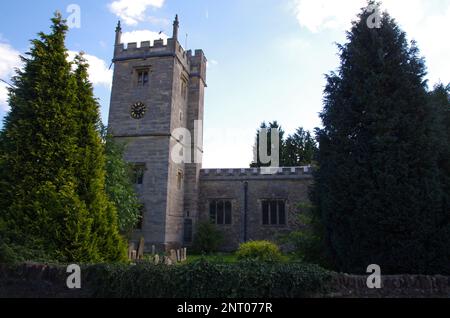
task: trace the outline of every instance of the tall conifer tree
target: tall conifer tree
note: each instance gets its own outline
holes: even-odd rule
[[[72,64],[67,61],[67,50],[64,43],[67,27],[59,14],[55,14],[51,34],[39,33],[39,39],[33,40],[29,55],[23,58],[25,66],[14,78],[9,100],[11,110],[4,120],[4,126],[1,136],[0,169],[0,224],[6,224],[2,236],[12,249],[19,249],[25,258],[50,257],[55,260],[84,262],[122,260],[124,250],[114,227],[114,213],[101,205],[109,206],[103,196],[102,163],[98,140],[91,129],[96,119],[97,104],[93,100],[90,84],[83,79],[85,75],[80,64],[75,75],[71,70]],[[94,157],[101,161],[96,165],[92,162]],[[86,178],[87,172],[91,173],[90,179]]]
[[[80,197],[86,204],[92,223],[92,239],[97,245],[98,257],[104,261],[113,261],[123,258],[125,249],[121,238],[119,234],[119,229],[117,215],[117,211],[113,203],[109,199],[106,193],[105,180],[106,169],[105,164],[105,146],[102,142],[101,133],[102,126],[99,111],[100,107],[93,93],[93,86],[89,80],[88,69],[89,65],[84,57],[83,52],[75,58],[76,69],[74,74],[77,86],[77,94],[75,111],[77,112],[78,130],[78,146],[79,166],[76,177],[78,181],[78,193]]]
[[[380,28],[370,27],[369,19],[373,19],[373,12],[364,8],[348,33],[346,44],[339,46],[341,63],[338,71],[328,75],[324,101],[324,108],[321,116],[324,128],[319,131],[320,150],[318,159],[320,168],[316,173],[312,198],[318,209],[326,230],[329,250],[339,270],[363,274],[371,263],[381,265],[383,273],[449,273],[450,252],[448,235],[444,236],[442,244],[436,244],[436,233],[450,232],[449,212],[442,209],[443,192],[440,185],[436,151],[433,146],[437,142],[435,114],[427,98],[424,63],[414,42],[409,45],[405,35],[388,13],[382,14]]]

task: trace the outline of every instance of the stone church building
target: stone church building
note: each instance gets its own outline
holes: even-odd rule
[[[126,144],[125,159],[135,166],[134,180],[136,189],[143,205],[141,222],[134,234],[134,239],[144,238],[147,248],[154,244],[160,251],[191,245],[197,222],[207,220],[217,225],[225,236],[224,250],[235,250],[240,242],[251,240],[274,239],[279,234],[289,232],[297,223],[298,204],[307,201],[307,189],[312,179],[308,167],[288,168],[278,168],[274,174],[264,174],[258,169],[202,169],[200,157],[203,153],[201,127],[195,127],[203,123],[207,60],[202,50],[184,51],[178,40],[179,21],[176,16],[173,27],[173,36],[165,42],[161,39],[153,42],[129,43],[125,46],[121,41],[122,30],[119,23],[116,30],[114,54],[114,73],[109,118],[109,128],[115,139]],[[191,148],[192,160],[178,161],[172,160],[171,154],[181,146]],[[192,138],[188,147],[179,136],[173,133],[183,127],[191,133]]]

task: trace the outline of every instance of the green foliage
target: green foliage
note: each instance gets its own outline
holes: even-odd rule
[[[17,255],[17,259],[46,255],[57,261],[72,262],[120,261],[126,259],[126,247],[118,232],[116,211],[107,198],[104,188],[104,154],[98,129],[99,115],[99,106],[93,95],[87,72],[88,66],[81,54],[74,62],[76,70],[72,71],[73,64],[67,61],[67,50],[64,42],[68,28],[58,13],[52,20],[52,34],[39,33],[40,39],[33,40],[28,57],[23,59],[25,66],[13,79],[14,87],[10,89],[9,100],[11,110],[6,116],[0,138],[0,223],[7,224],[7,229],[0,234],[9,248],[3,248],[6,254],[12,251],[32,251],[21,255]]]
[[[129,236],[138,223],[140,216],[140,210],[141,206],[130,177],[132,169],[132,166],[123,159],[124,155],[125,145],[114,140],[112,136],[106,133],[106,128],[103,126],[103,134],[106,156],[106,191],[110,200],[113,202],[118,212],[118,218],[119,228],[121,232]]]
[[[259,149],[261,129],[267,129],[267,151],[269,156],[271,156],[272,148],[271,133],[272,129],[277,129],[279,133],[279,165],[282,167],[294,167],[308,165],[312,164],[315,159],[315,157],[317,150],[317,145],[315,140],[309,131],[305,131],[302,127],[298,128],[294,134],[285,138],[285,133],[277,121],[267,124],[263,122],[257,132],[255,144],[253,148],[254,157],[254,161],[250,166],[254,168],[258,167],[267,167],[274,163],[263,164],[260,159]]]
[[[299,208],[298,218],[299,228],[280,238],[280,242],[292,246],[295,257],[307,263],[316,264],[325,268],[332,268],[332,263],[326,249],[325,234],[325,230],[313,206],[309,204],[301,204]]]
[[[283,256],[279,249],[277,245],[271,242],[267,241],[251,241],[244,243],[240,244],[239,248],[236,253],[237,259],[240,260],[253,260],[263,262],[279,262],[283,261]]]
[[[256,139],[253,151],[254,157],[254,161],[251,165],[251,167],[269,167],[272,163],[262,163],[261,160],[259,150],[260,140],[260,136],[262,129],[266,129],[267,133],[267,148],[266,146],[268,156],[271,156],[273,150],[272,147],[272,130],[278,130],[279,136],[279,140],[280,162],[280,166],[283,160],[282,155],[284,152],[285,145],[284,136],[285,132],[284,131],[277,121],[269,122],[268,126],[264,121],[260,127],[257,131]]]
[[[172,266],[141,264],[132,267],[121,265],[98,265],[89,270],[86,275],[94,280],[89,284],[96,290],[95,297],[142,298],[178,298],[182,299],[199,298],[296,298],[312,296],[326,292],[326,287],[331,277],[330,273],[316,266],[298,263],[289,264],[279,263],[246,262],[233,264],[213,264],[201,261],[195,263],[178,266]]]
[[[348,43],[339,46],[341,63],[338,72],[328,75],[322,114],[323,128],[319,132],[320,150],[318,156],[319,169],[315,174],[315,184],[311,197],[326,231],[326,243],[338,270],[353,273],[364,273],[369,264],[379,264],[385,274],[413,273],[418,274],[448,274],[450,258],[450,223],[448,207],[444,209],[444,198],[438,162],[439,153],[435,148],[439,143],[435,109],[430,105],[424,78],[426,71],[425,65],[414,42],[409,45],[405,34],[387,13],[383,14],[380,28],[368,28],[367,23],[370,14],[364,9],[347,35]]]
[[[1,243],[0,244],[0,264],[16,263],[18,261],[17,256],[17,255],[10,246],[3,242]]]
[[[315,159],[315,157],[317,150],[317,146],[316,142],[310,132],[305,130],[300,127],[295,133],[287,138],[285,142],[285,147],[283,155],[283,166],[289,167],[293,167],[304,166],[312,164]]]
[[[216,254],[204,255],[196,255],[190,254],[187,259],[187,262],[190,263],[198,262],[200,260],[204,260],[211,263],[235,263],[238,261],[236,256],[235,254],[227,253],[214,253]]]
[[[436,131],[439,135],[438,142],[435,146],[439,153],[438,161],[441,174],[441,179],[444,189],[443,193],[445,194],[445,203],[449,212],[450,210],[450,84],[446,87],[442,84],[440,84],[435,86],[434,90],[429,95],[429,99],[430,103],[437,115],[437,124]]]
[[[197,230],[194,236],[193,245],[193,249],[194,253],[205,254],[210,254],[218,251],[218,249],[223,242],[224,238],[222,233],[218,230],[217,226],[208,222],[202,222],[198,224]]]

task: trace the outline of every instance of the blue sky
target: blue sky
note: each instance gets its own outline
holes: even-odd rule
[[[318,115],[322,107],[322,93],[325,82],[324,75],[338,67],[337,51],[334,43],[345,41],[345,31],[365,0],[228,0],[224,1],[190,0],[101,0],[94,1],[76,0],[50,0],[30,1],[19,0],[2,3],[0,25],[0,78],[6,80],[12,76],[14,67],[20,66],[17,56],[27,51],[30,39],[35,38],[38,31],[49,31],[50,18],[55,10],[60,10],[65,18],[70,16],[66,8],[75,3],[80,9],[80,28],[71,28],[67,40],[67,48],[73,52],[84,50],[88,55],[91,66],[90,74],[95,86],[95,92],[101,103],[103,121],[107,120],[112,72],[109,67],[112,56],[115,26],[118,19],[122,19],[125,41],[144,41],[157,39],[159,30],[171,36],[171,25],[176,12],[181,17],[180,42],[189,49],[203,49],[208,59],[208,86],[205,103],[205,147],[204,168],[228,168],[247,167],[252,158],[252,146],[256,129],[262,121],[278,120],[289,134],[300,126],[311,130],[321,124]],[[440,80],[445,83],[450,82],[450,41],[445,41],[445,36],[450,30],[450,0],[384,0],[384,6],[399,22],[411,39],[416,39],[429,68],[430,86]],[[0,117],[4,116],[8,108],[5,99],[5,84],[0,84]]]

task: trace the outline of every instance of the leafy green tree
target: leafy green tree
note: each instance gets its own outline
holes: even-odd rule
[[[211,254],[217,252],[221,244],[223,243],[224,239],[223,233],[218,229],[216,225],[211,223],[207,221],[205,221],[198,224],[196,234],[195,232],[193,243],[193,250],[195,253],[206,254]]]
[[[260,155],[258,151],[259,148],[260,136],[262,129],[266,129],[267,135],[267,152],[270,157],[272,153],[272,146],[271,135],[272,129],[277,129],[279,134],[279,159],[280,167],[294,167],[312,164],[314,160],[317,150],[317,144],[310,132],[305,130],[301,127],[297,129],[295,133],[285,138],[285,132],[277,121],[267,123],[263,122],[257,132],[255,143],[253,149],[254,157],[254,161],[251,165],[251,167],[266,167],[271,166],[272,163],[267,164],[263,164],[260,159]]]
[[[67,50],[65,46],[65,37],[68,29],[60,14],[55,14],[51,34],[39,33],[39,39],[33,40],[28,56],[22,58],[25,66],[13,79],[13,86],[10,90],[9,101],[11,109],[4,121],[4,127],[0,136],[0,223],[5,230],[0,234],[9,248],[4,249],[28,259],[50,259],[65,262],[122,261],[126,254],[123,242],[117,232],[115,221],[115,213],[104,194],[102,156],[98,137],[92,127],[97,124],[98,105],[92,95],[92,88],[87,80],[86,65],[79,58],[77,72],[72,72],[72,64],[67,61]]]
[[[305,131],[301,126],[293,135],[288,136],[285,142],[284,154],[283,158],[284,166],[289,167],[295,167],[309,165],[313,163],[317,150],[317,145],[315,140],[309,131]]]
[[[292,247],[292,251],[294,255],[305,263],[316,264],[322,267],[331,269],[333,268],[333,264],[332,260],[327,252],[325,237],[325,229],[318,215],[315,210],[316,208],[309,203],[299,204],[297,218],[297,228],[286,235],[281,236],[279,239],[281,244],[287,244]]]
[[[251,163],[251,167],[256,168],[265,167],[269,167],[274,163],[262,163],[260,157],[259,149],[260,141],[260,136],[263,129],[266,129],[267,137],[267,155],[270,156],[272,155],[272,129],[278,130],[279,138],[279,154],[280,166],[283,166],[283,157],[285,145],[284,136],[285,132],[282,128],[277,121],[267,123],[263,122],[260,127],[257,131],[255,142],[253,149],[254,159],[253,163]]]
[[[107,133],[107,129],[103,128],[103,135],[107,162],[106,163],[106,191],[110,200],[113,202],[118,212],[118,218],[120,231],[126,235],[129,236],[138,223],[140,218],[140,209],[142,208],[132,183],[131,177],[133,167],[123,159],[124,157],[125,144],[115,141],[113,137]]]
[[[408,44],[405,34],[387,12],[382,14],[380,28],[369,28],[367,21],[373,14],[364,8],[347,35],[348,43],[339,46],[341,63],[338,71],[327,76],[323,111],[321,115],[324,127],[319,132],[320,149],[318,156],[319,169],[315,175],[315,184],[311,199],[318,209],[326,231],[326,242],[338,270],[355,273],[364,273],[369,264],[379,264],[385,274],[404,273],[441,274],[450,273],[450,252],[449,245],[450,221],[448,209],[442,209],[443,193],[439,178],[438,155],[434,148],[437,141],[435,113],[429,102],[424,78],[426,74],[424,62],[415,43]]]

